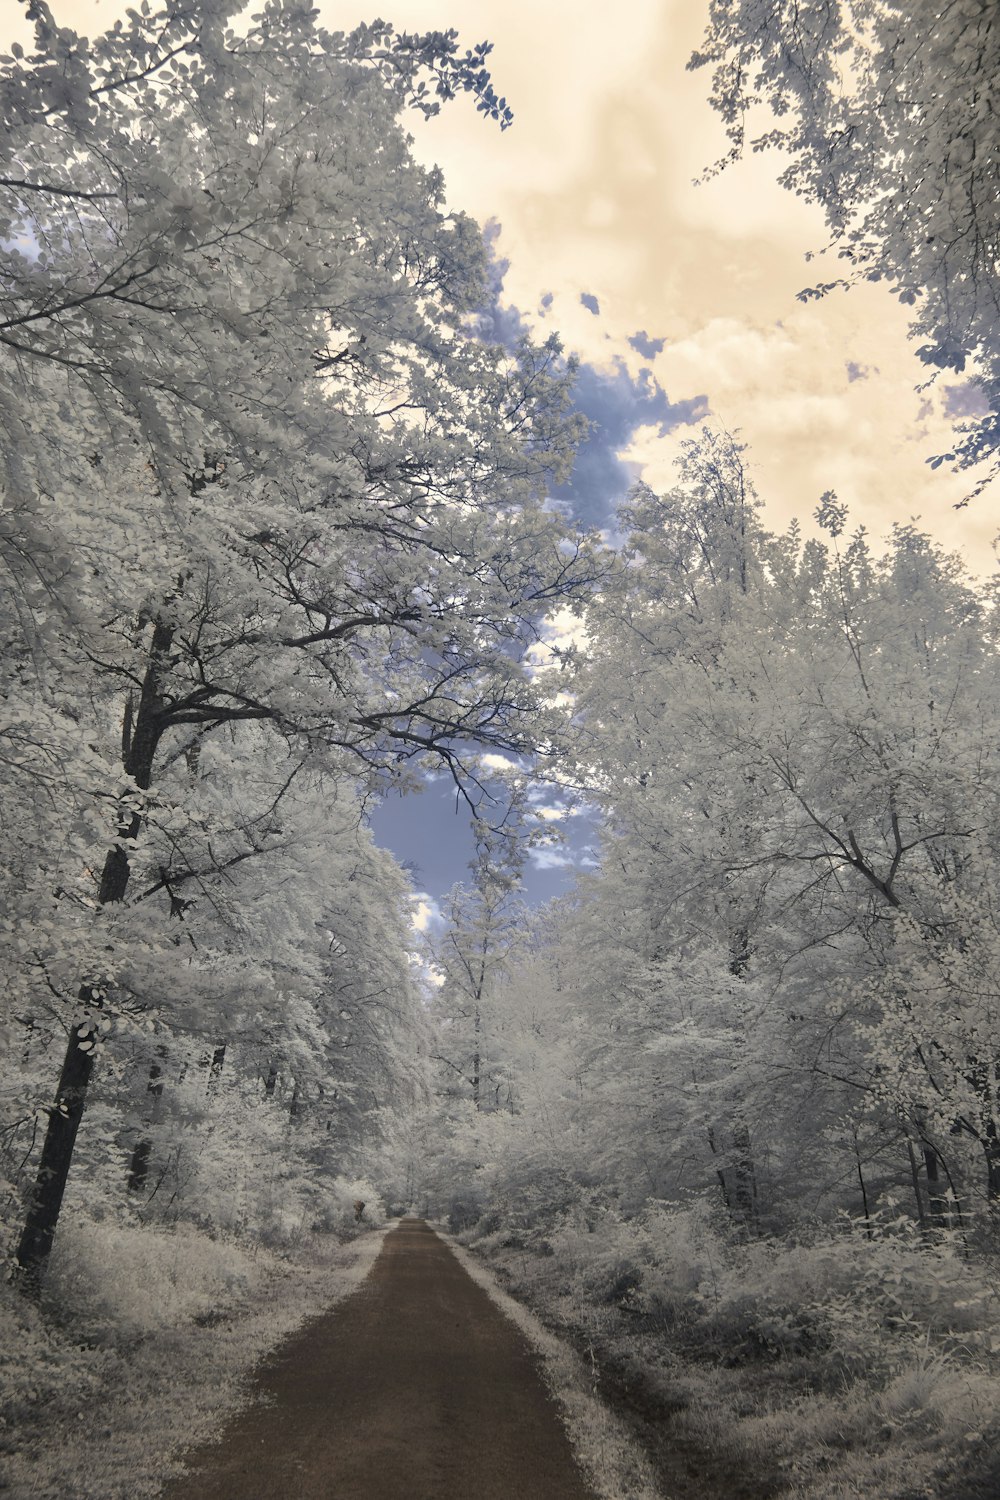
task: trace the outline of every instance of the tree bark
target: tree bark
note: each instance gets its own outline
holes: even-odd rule
[[[749,1128],[743,1120],[738,1120],[732,1133],[734,1155],[733,1172],[734,1184],[732,1197],[734,1212],[750,1233],[756,1230],[758,1217],[757,1184],[753,1150]]]
[[[78,1021],[71,1031],[57,1087],[55,1102],[51,1108],[30,1208],[16,1253],[25,1288],[36,1297],[39,1291],[42,1271],[50,1253],[89,1083],[92,1076],[97,1035],[97,1021],[91,1018]],[[84,1005],[97,1010],[102,1002],[88,986],[82,986],[78,996]]]
[[[213,1051],[209,1067],[209,1075],[206,1090],[210,1095],[216,1091],[222,1074],[228,1044],[223,1040],[218,1042]]]
[[[71,1029],[53,1107],[50,1112],[37,1176],[16,1257],[26,1291],[37,1297],[60,1214],[79,1127],[93,1070],[100,1025],[93,1013],[103,1007],[104,989],[100,981],[86,981],[77,993],[83,1009]],[[141,790],[149,789],[156,750],[165,725],[160,687],[161,672],[173,639],[173,627],[158,621],[154,625],[147,667],[134,720],[132,704],[127,704],[123,722],[122,751],[123,767]],[[130,875],[128,851],[141,830],[142,814],[133,807],[124,807],[119,824],[119,841],[107,852],[98,897],[101,905],[123,900]]]
[[[925,1139],[922,1144],[926,1176],[929,1214],[932,1224],[939,1229],[949,1227],[949,1208],[947,1196],[942,1184],[940,1170],[940,1157],[936,1148]]]
[[[927,1234],[927,1224],[919,1178],[919,1170],[911,1139],[907,1137],[907,1149],[915,1200],[918,1223],[922,1234]]]
[[[990,1117],[985,1124],[983,1144],[987,1177],[987,1196],[991,1207],[995,1212],[1000,1204],[1000,1133],[994,1120]]]
[[[137,1193],[144,1191],[148,1176],[148,1166],[152,1151],[153,1141],[148,1133],[157,1121],[164,1088],[163,1071],[160,1062],[151,1063],[147,1085],[147,1108],[142,1122],[141,1133],[135,1144],[130,1163],[127,1185],[128,1192]],[[157,1051],[162,1059],[165,1054],[165,1048],[161,1047]]]

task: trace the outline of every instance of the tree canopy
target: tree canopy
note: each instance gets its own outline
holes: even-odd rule
[[[3,621],[9,828],[29,824],[10,923],[51,935],[28,964],[41,1004],[55,1003],[71,1038],[36,1189],[57,1210],[95,1052],[117,1012],[164,1010],[152,967],[136,980],[136,951],[147,946],[150,902],[181,918],[196,883],[279,846],[289,787],[310,783],[320,801],[340,782],[363,796],[425,763],[446,766],[471,804],[479,796],[474,755],[483,748],[556,754],[561,727],[535,688],[528,655],[550,606],[578,598],[600,569],[592,550],[544,505],[548,484],[565,473],[580,424],[568,408],[573,371],[555,339],[507,350],[481,341],[474,311],[485,296],[483,242],[473,222],[444,208],[441,176],[417,166],[398,116],[408,104],[427,112],[460,89],[472,92],[486,114],[507,121],[482,65],[487,47],[459,55],[454,33],[404,36],[379,23],[347,35],[326,33],[301,5],[274,0],[239,33],[230,1],[187,0],[137,12],[92,43],[56,26],[46,4],[34,4],[35,52],[3,63],[6,132],[0,261],[0,402],[6,429],[2,555],[11,585]],[[46,1252],[52,1225],[22,1243],[22,1262]]]
[[[932,458],[968,467],[986,458],[995,474],[1000,443],[1000,362],[996,271],[1000,248],[998,176],[998,80],[1000,76],[1000,24],[992,0],[969,0],[945,6],[934,0],[902,5],[886,0],[712,0],[705,42],[688,66],[711,69],[711,100],[726,125],[732,160],[746,150],[777,149],[784,163],[780,180],[792,191],[821,205],[844,271],[800,293],[805,299],[863,280],[884,281],[901,302],[914,308],[911,330],[919,357],[933,373],[970,371],[982,410],[960,426],[955,451]]]

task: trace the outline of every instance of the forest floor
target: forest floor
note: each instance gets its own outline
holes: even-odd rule
[[[405,1219],[387,1235],[373,1270],[354,1294],[301,1329],[258,1372],[251,1404],[229,1423],[220,1441],[185,1455],[190,1472],[167,1487],[164,1500],[315,1500],[335,1493],[339,1500],[454,1500],[474,1492],[480,1500],[596,1500],[575,1459],[570,1441],[531,1344],[465,1269],[443,1240],[423,1220]]]
[[[557,1258],[498,1246],[499,1236],[464,1253],[483,1259],[489,1272],[558,1342],[575,1348],[591,1367],[593,1391],[607,1409],[625,1423],[652,1463],[654,1491],[675,1500],[966,1500],[996,1500],[1000,1495],[1000,1432],[996,1420],[995,1379],[978,1357],[966,1367],[934,1353],[903,1369],[887,1386],[859,1367],[849,1379],[828,1356],[752,1357],[734,1336],[726,1352],[632,1308],[595,1303],[567,1286],[566,1269]]]
[[[387,1232],[312,1238],[288,1256],[246,1253],[193,1231],[133,1231],[97,1223],[65,1231],[42,1311],[0,1287],[0,1494],[16,1500],[295,1500],[452,1500],[470,1493],[491,1500],[913,1500],[997,1500],[1000,1471],[995,1375],[983,1353],[963,1358],[929,1348],[883,1376],[866,1366],[838,1373],[830,1351],[755,1355],[729,1319],[715,1344],[694,1324],[654,1317],[632,1301],[597,1302],[563,1256],[483,1241],[473,1253],[420,1220],[406,1219]]]

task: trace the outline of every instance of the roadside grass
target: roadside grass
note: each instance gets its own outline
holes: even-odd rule
[[[33,1306],[10,1285],[0,1286],[0,1493],[12,1500],[152,1500],[166,1480],[181,1472],[183,1451],[209,1439],[245,1398],[257,1362],[298,1326],[353,1290],[374,1262],[384,1234],[378,1229],[301,1234],[281,1251],[215,1237],[188,1224],[166,1229],[78,1219],[61,1228],[40,1308]]]
[[[496,1213],[460,1235],[513,1293],[592,1361],[599,1393],[630,1421],[652,1455],[663,1491],[679,1500],[760,1500],[781,1495],[793,1500],[925,1500],[996,1500],[1000,1487],[1000,1310],[996,1262],[983,1254],[967,1261],[961,1244],[945,1235],[933,1246],[923,1245],[901,1220],[877,1226],[817,1229],[808,1243],[767,1238],[737,1244],[704,1207],[658,1204],[628,1220],[609,1205],[589,1203],[564,1211],[543,1226],[515,1220],[499,1227]]]
[[[655,1475],[642,1447],[628,1427],[598,1396],[593,1365],[581,1359],[570,1344],[557,1337],[517,1299],[511,1297],[483,1265],[449,1236],[451,1247],[472,1278],[485,1290],[499,1310],[512,1320],[540,1355],[543,1376],[562,1413],[576,1458],[594,1494],[604,1500],[660,1500]]]

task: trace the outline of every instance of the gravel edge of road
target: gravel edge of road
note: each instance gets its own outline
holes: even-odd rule
[[[599,1500],[665,1500],[648,1457],[624,1422],[602,1402],[596,1392],[595,1375],[576,1351],[543,1326],[537,1317],[503,1288],[487,1268],[440,1224],[429,1221],[475,1283],[483,1289],[497,1308],[516,1325],[540,1356],[543,1377],[558,1405],[579,1465]]]

